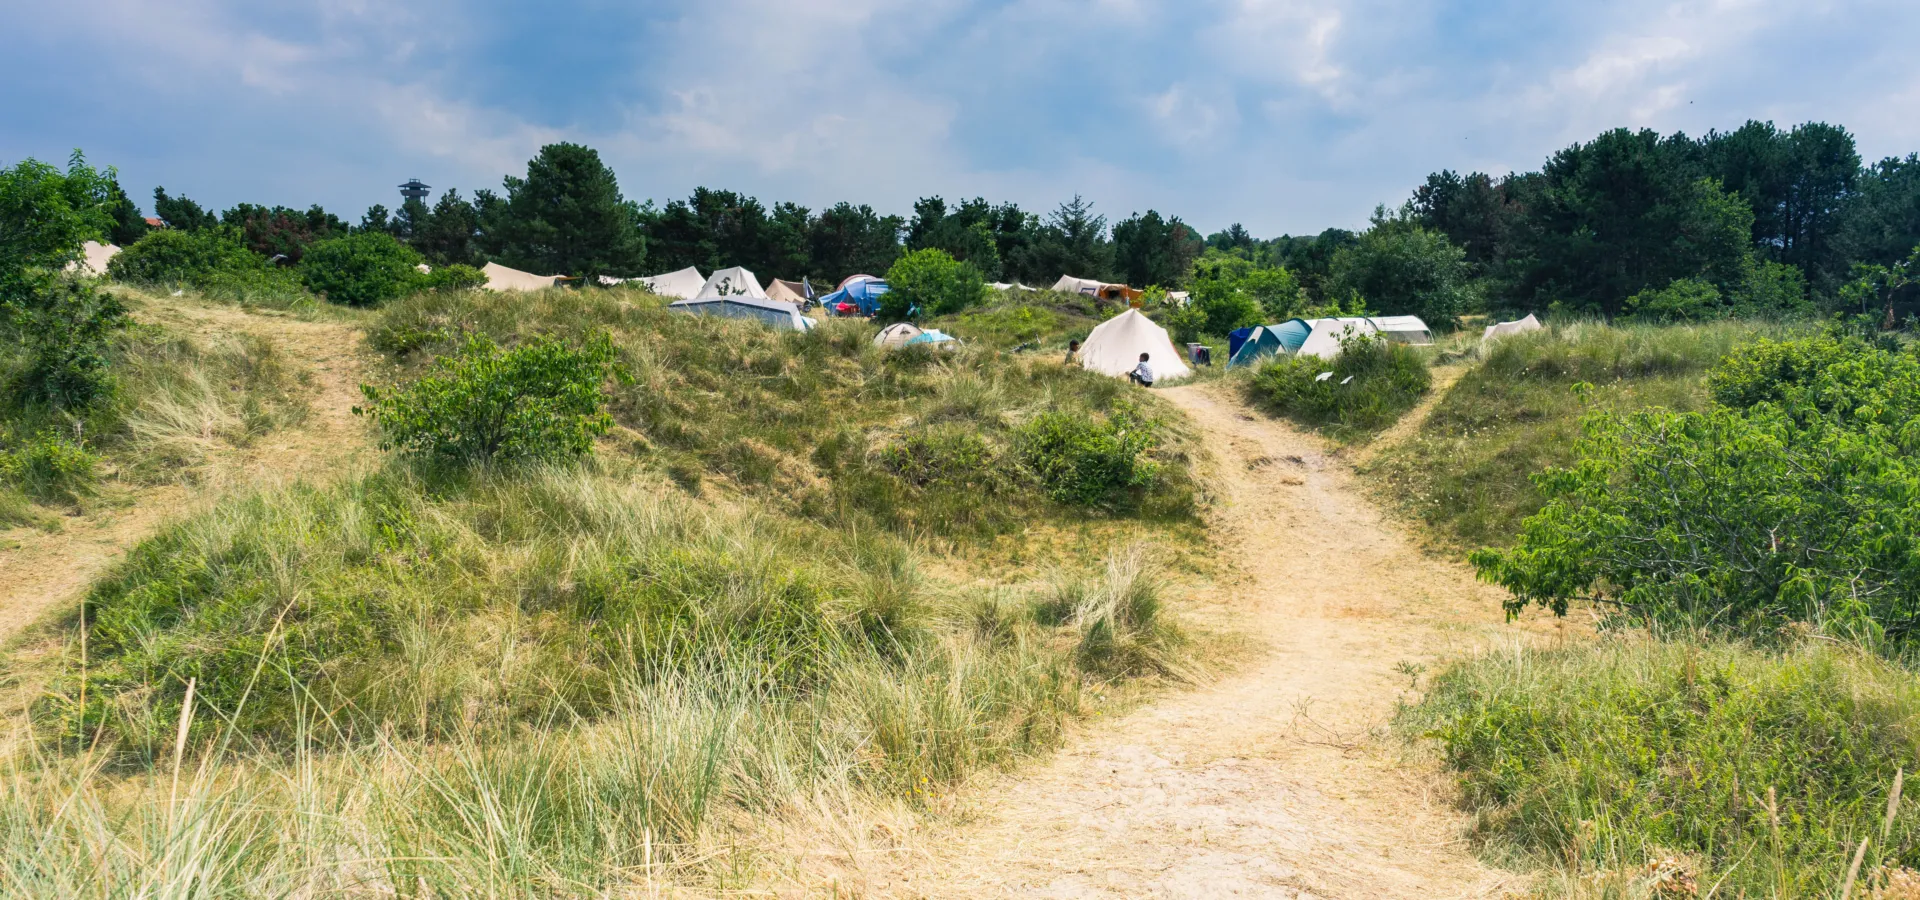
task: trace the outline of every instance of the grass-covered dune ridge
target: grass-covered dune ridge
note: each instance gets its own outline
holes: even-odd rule
[[[1440,543],[1457,550],[1510,544],[1524,518],[1539,511],[1546,499],[1530,478],[1546,468],[1571,465],[1582,417],[1595,406],[1624,410],[1654,407],[1683,411],[1698,409],[1709,403],[1706,373],[1738,345],[1760,338],[1794,333],[1793,327],[1752,322],[1673,326],[1573,322],[1470,347],[1462,358],[1443,363],[1467,367],[1409,440],[1383,449],[1374,465],[1392,501],[1420,521]],[[1592,386],[1584,395],[1574,389],[1582,382]]]
[[[715,479],[821,521],[947,539],[1008,534],[1033,517],[1060,519],[1066,512],[1046,502],[1049,490],[1019,458],[1020,429],[1045,412],[1057,412],[1104,424],[1117,412],[1152,421],[1154,436],[1145,458],[1162,463],[1153,482],[1101,492],[1093,508],[1106,516],[1142,517],[1191,526],[1195,491],[1187,469],[1192,443],[1161,406],[1118,381],[1062,365],[1050,356],[1009,355],[986,348],[888,350],[872,346],[873,328],[862,321],[832,320],[809,333],[778,332],[752,323],[666,311],[662,299],[638,291],[549,291],[511,297],[482,294],[423,294],[389,306],[371,330],[370,341],[407,363],[452,348],[463,333],[481,332],[506,346],[539,334],[582,344],[609,333],[630,380],[612,388],[609,408],[617,426],[610,443],[654,465],[693,491]],[[930,446],[947,454],[930,467],[924,455]]]

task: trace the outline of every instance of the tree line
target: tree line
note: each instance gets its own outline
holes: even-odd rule
[[[1852,135],[1838,126],[1812,122],[1788,129],[1751,121],[1737,130],[1693,137],[1616,129],[1553,154],[1537,171],[1504,174],[1435,172],[1399,208],[1381,208],[1366,229],[1261,239],[1237,224],[1204,237],[1178,217],[1149,210],[1112,223],[1080,196],[1042,215],[1009,202],[925,196],[906,217],[843,201],[820,210],[706,187],[660,205],[626,199],[612,170],[591,147],[550,144],[498,190],[447,191],[433,204],[412,200],[393,211],[377,204],[352,225],[316,206],[304,210],[243,204],[216,215],[186,198],[155,189],[154,213],[172,229],[224,228],[256,253],[297,263],[308,245],[349,232],[384,232],[398,237],[435,265],[499,263],[544,274],[629,276],[743,265],[764,276],[832,283],[853,273],[882,274],[905,253],[937,248],[991,280],[1045,286],[1064,274],[1152,287],[1206,289],[1263,310],[1367,308],[1427,315],[1443,323],[1464,312],[1560,311],[1577,314],[1688,317],[1736,310],[1764,314],[1907,304],[1914,289],[1904,277],[1884,277],[1875,299],[1859,287],[1862,265],[1895,270],[1920,242],[1920,154],[1863,165]],[[115,242],[130,243],[145,226],[138,209],[116,185]]]

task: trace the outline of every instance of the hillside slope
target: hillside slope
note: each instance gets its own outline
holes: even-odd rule
[[[0,641],[8,640],[52,610],[75,599],[99,574],[166,522],[206,506],[213,497],[230,488],[253,483],[274,483],[339,470],[372,445],[366,429],[352,414],[368,362],[358,328],[336,321],[305,321],[281,315],[257,314],[226,304],[191,298],[153,297],[137,305],[136,318],[180,333],[209,339],[248,334],[272,342],[279,354],[304,372],[308,410],[300,426],[269,433],[249,447],[225,449],[190,482],[134,487],[109,508],[71,519],[57,532],[15,528],[0,545]]]

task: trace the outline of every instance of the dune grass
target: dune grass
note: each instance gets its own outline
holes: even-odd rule
[[[20,460],[45,456],[61,447],[71,448],[92,461],[51,490],[16,475],[23,469],[0,463],[0,525],[48,523],[51,511],[84,506],[104,477],[139,485],[191,480],[210,455],[224,448],[244,447],[262,435],[298,422],[307,411],[295,374],[272,343],[248,336],[204,338],[181,335],[156,326],[138,324],[119,335],[109,349],[112,387],[107,396],[82,409],[64,409],[23,401],[18,391],[6,391],[0,406],[0,453]],[[26,362],[0,346],[0,384],[13,385]]]
[[[1609,325],[1595,322],[1578,322],[1499,340],[1485,349],[1472,344],[1450,364],[1468,367],[1413,436],[1396,446],[1384,448],[1370,468],[1387,500],[1422,523],[1439,544],[1458,551],[1509,544],[1518,533],[1520,521],[1540,509],[1545,500],[1529,479],[1546,467],[1570,465],[1580,418],[1596,404],[1624,410],[1657,407],[1686,411],[1699,408],[1708,401],[1704,374],[1735,346],[1757,338],[1788,333],[1791,327],[1751,322],[1726,322],[1694,326]],[[1593,386],[1583,398],[1574,388],[1581,382]]]
[[[1510,648],[1460,662],[1436,675],[1422,704],[1403,709],[1396,724],[1402,733],[1431,740],[1460,781],[1484,849],[1502,863],[1549,870],[1548,895],[1641,897],[1708,896],[1779,898],[1837,896],[1861,841],[1869,842],[1856,896],[1888,870],[1920,867],[1920,815],[1910,797],[1889,815],[1889,797],[1901,772],[1914,773],[1920,741],[1920,689],[1908,668],[1861,650],[1813,638],[1768,649],[1679,635],[1674,641],[1624,636],[1548,649]]]

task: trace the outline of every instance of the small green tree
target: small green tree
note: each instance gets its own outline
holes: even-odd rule
[[[1109,505],[1130,499],[1155,483],[1160,468],[1148,455],[1158,444],[1158,424],[1130,405],[1121,403],[1103,421],[1059,411],[1042,413],[1016,432],[1016,448],[1023,464],[1033,473],[1055,501],[1066,504],[1092,506]]]
[[[1457,325],[1460,315],[1480,306],[1480,295],[1462,249],[1450,243],[1445,234],[1378,214],[1374,226],[1355,243],[1336,252],[1331,263],[1329,295],[1338,298],[1356,295],[1386,314],[1416,314],[1434,328],[1450,329]]]
[[[381,232],[361,232],[314,245],[303,259],[299,270],[309,289],[335,302],[355,306],[374,306],[399,297],[415,284],[420,275],[416,267],[422,262],[419,255],[392,236]]]
[[[30,159],[0,171],[0,317],[0,325],[27,348],[31,359],[22,393],[64,407],[88,402],[108,388],[106,354],[111,338],[125,323],[124,310],[115,300],[76,280],[66,270],[80,257],[84,241],[104,238],[112,226],[115,195],[113,171],[95,170],[77,150],[64,173],[49,164]]]
[[[930,248],[911,252],[902,257],[889,269],[886,279],[890,290],[882,297],[879,314],[884,321],[904,321],[917,311],[919,315],[934,316],[957,313],[984,301],[986,294],[986,284],[979,271],[970,264],[957,261],[943,250]]]
[[[561,459],[588,454],[594,440],[613,424],[605,411],[604,385],[616,372],[612,342],[604,334],[580,350],[544,338],[504,351],[485,335],[473,334],[455,353],[437,359],[432,371],[407,387],[385,390],[362,386],[370,405],[354,412],[372,417],[383,432],[383,446],[414,456],[458,465]]]

